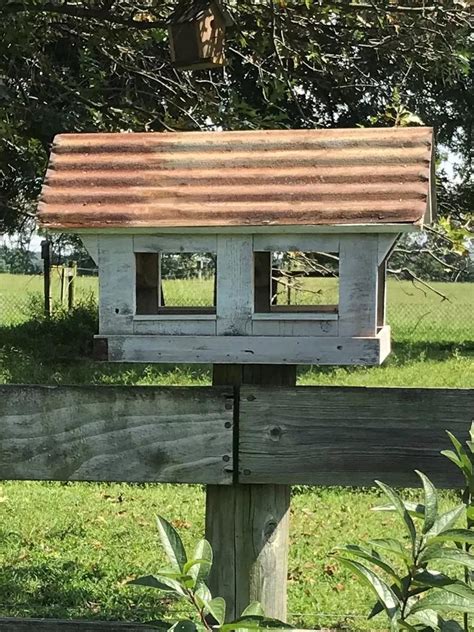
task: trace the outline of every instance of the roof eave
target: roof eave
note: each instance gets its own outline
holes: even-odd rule
[[[279,234],[306,234],[310,233],[319,234],[326,234],[342,233],[346,234],[369,233],[390,234],[417,232],[423,229],[423,222],[421,219],[418,223],[354,224],[312,225],[228,226],[170,227],[135,227],[131,226],[125,227],[63,227],[55,225],[50,225],[46,222],[40,223],[40,227],[44,230],[55,232],[79,234],[181,234],[185,235],[194,234]]]

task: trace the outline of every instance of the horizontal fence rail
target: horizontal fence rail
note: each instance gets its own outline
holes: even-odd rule
[[[464,440],[474,416],[474,389],[449,389],[243,386],[239,389],[222,387],[22,386],[0,385],[0,479],[16,479],[207,483],[229,485],[236,481],[253,484],[305,484],[367,486],[376,478],[398,486],[418,485],[413,469],[424,470],[439,486],[454,487],[463,484],[455,470],[438,452],[448,446],[447,428]],[[0,618],[0,632],[145,632],[156,628],[142,624],[48,619]]]
[[[63,480],[229,484],[238,479],[240,483],[300,484],[368,486],[377,478],[398,486],[418,485],[413,469],[424,470],[439,486],[456,487],[462,483],[456,471],[439,452],[450,445],[445,429],[464,439],[474,416],[474,389],[322,387],[287,387],[243,386],[239,392],[226,387],[20,386],[0,386],[0,479]],[[234,428],[234,414],[238,409],[239,417]]]
[[[81,621],[48,619],[8,618],[0,618],[0,628],[1,632],[152,632],[157,630],[158,628],[146,625],[120,622]]]
[[[420,485],[414,469],[423,470],[440,487],[458,487],[462,481],[457,469],[439,452],[451,446],[445,431],[449,430],[462,440],[467,438],[470,425],[474,418],[474,389],[323,387],[269,388],[246,386],[241,389],[239,432],[239,466],[243,482],[356,486],[369,486],[376,478],[393,485],[410,487]]]
[[[233,390],[225,387],[158,387],[86,386],[71,387],[17,386],[0,386],[0,479],[54,480],[199,483],[232,484],[233,432]]]

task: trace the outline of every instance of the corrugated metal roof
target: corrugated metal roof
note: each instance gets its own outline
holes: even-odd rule
[[[65,134],[56,136],[39,207],[39,220],[42,227],[67,230],[82,229],[321,225],[402,223],[421,224],[427,208],[433,200],[431,170],[433,134],[431,127],[413,128],[342,129],[332,130],[287,130],[223,132]]]

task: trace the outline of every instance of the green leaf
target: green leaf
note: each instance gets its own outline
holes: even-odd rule
[[[459,466],[462,470],[467,480],[473,476],[473,464],[467,453],[459,440],[450,432],[446,431],[455,449],[461,463]]]
[[[439,453],[444,456],[454,463],[458,468],[462,470],[463,466],[463,464],[461,460],[455,452],[451,450],[444,450]]]
[[[423,624],[425,627],[430,628],[434,630],[439,630],[439,615],[433,610],[427,609],[418,612],[414,616],[416,620]]]
[[[197,543],[194,553],[194,559],[188,573],[194,577],[196,583],[207,580],[212,566],[213,558],[213,553],[211,545],[207,540],[203,539]]]
[[[270,630],[275,630],[279,629],[284,630],[294,629],[290,625],[278,620],[255,615],[251,615],[249,616],[242,616],[235,620],[220,627],[220,632],[227,632],[238,629],[259,630],[269,629]]]
[[[441,515],[436,519],[434,524],[430,530],[425,535],[429,538],[439,535],[445,531],[451,528],[459,519],[465,511],[464,505],[461,505],[449,511],[448,511]]]
[[[160,516],[157,516],[157,525],[162,545],[169,560],[173,568],[182,572],[187,561],[187,558],[183,543],[178,533],[170,523]]]
[[[376,483],[382,490],[390,500],[396,510],[402,518],[405,524],[411,540],[413,552],[416,548],[416,530],[412,519],[410,516],[408,511],[403,502],[393,488],[379,481],[375,481]]]
[[[209,601],[206,605],[206,610],[217,622],[221,627],[224,623],[225,619],[226,605],[225,600],[221,597],[217,597]]]
[[[474,530],[466,529],[458,528],[460,529],[449,529],[434,537],[430,542],[437,541],[450,541],[458,543],[465,543],[474,544]]]
[[[400,580],[399,575],[388,562],[382,559],[376,550],[367,549],[367,548],[355,545],[345,545],[347,546],[337,547],[337,550],[344,551],[367,561],[382,569],[394,578],[398,584]]]
[[[424,513],[425,509],[422,504],[405,501],[402,501],[403,505],[410,515],[417,518],[424,518]],[[388,505],[377,506],[372,508],[373,511],[389,511],[393,512],[398,510],[393,504]]]
[[[242,617],[249,616],[258,616],[263,617],[265,616],[263,608],[259,601],[253,601],[246,607],[242,613]]]
[[[422,571],[415,574],[413,578],[413,582],[419,584],[423,586],[437,588],[446,586],[457,582],[458,580],[450,578],[450,577],[442,573],[426,569]]]
[[[356,561],[340,557],[337,559],[350,570],[356,574],[361,580],[371,588],[376,595],[378,599],[383,605],[390,619],[393,621],[400,619],[400,602],[392,589],[372,571],[363,565]]]
[[[165,591],[174,590],[169,585],[165,584],[152,575],[144,576],[127,582],[127,585],[135,585],[153,588]]]
[[[209,589],[205,583],[202,582],[197,585],[197,587],[194,592],[194,595],[198,603],[201,608],[206,607],[208,602],[212,601],[212,596]]]
[[[435,487],[428,477],[423,473],[415,469],[416,474],[418,475],[422,482],[424,493],[424,520],[423,533],[427,533],[433,526],[438,514],[438,502],[437,491]]]
[[[175,592],[180,595],[184,595],[184,591],[182,587],[178,581],[174,579],[163,576],[158,575],[157,577],[149,575],[131,581],[127,583],[131,585],[136,585],[158,589],[169,592]]]
[[[460,564],[474,571],[474,556],[461,550],[434,546],[435,547],[430,547],[424,551],[420,557],[420,562],[429,562],[435,560],[442,560],[456,564]]]
[[[408,562],[410,560],[410,556],[406,548],[402,543],[395,539],[389,538],[384,539],[378,539],[370,540],[368,544],[381,549],[399,557]]]
[[[169,632],[196,632],[197,628],[195,623],[189,620],[183,620],[177,622],[169,628]]]
[[[453,620],[444,620],[439,616],[439,626],[440,632],[465,632],[464,628],[457,621]]]
[[[437,612],[453,612],[474,613],[474,591],[464,584],[457,585],[457,592],[450,590],[449,592],[445,589],[434,589],[427,595],[414,604],[410,611],[410,615],[422,610],[431,609]]]

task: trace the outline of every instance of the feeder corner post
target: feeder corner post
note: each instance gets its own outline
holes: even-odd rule
[[[240,473],[238,461],[234,454],[235,482],[232,486],[209,485],[206,490],[206,536],[212,545],[217,563],[213,567],[210,578],[210,588],[213,595],[224,597],[228,607],[227,618],[231,620],[239,616],[251,601],[260,601],[267,616],[285,621],[287,616],[287,585],[289,538],[290,486],[273,484],[242,484],[238,482]],[[213,365],[213,384],[239,386],[243,384],[285,386],[296,386],[296,365]],[[238,427],[235,427],[234,441],[238,447]]]

